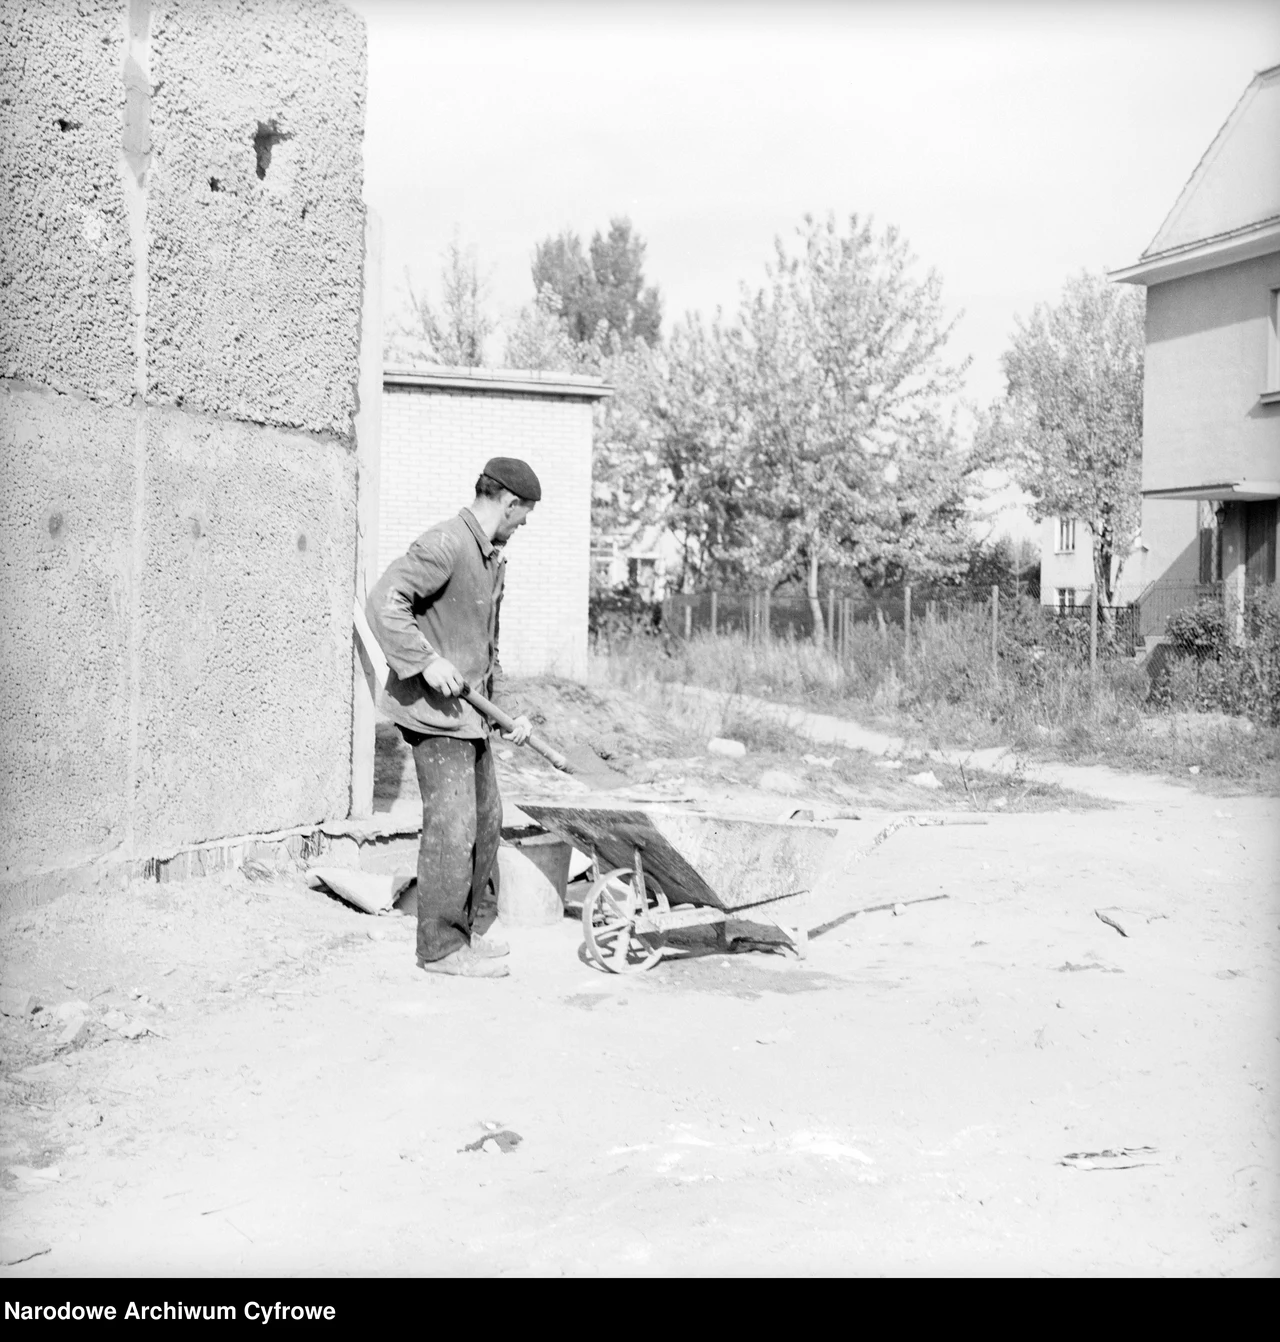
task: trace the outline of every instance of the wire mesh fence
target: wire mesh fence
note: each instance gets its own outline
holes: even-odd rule
[[[1038,636],[1089,657],[1133,656],[1140,644],[1139,611],[1135,606],[1080,605],[1063,608],[1041,605],[1038,581],[1016,580],[1005,583],[959,587],[906,584],[873,590],[822,589],[814,602],[806,593],[782,592],[707,591],[669,595],[661,604],[660,627],[671,637],[735,634],[753,641],[815,641],[815,636],[839,657],[846,653],[851,640],[865,634],[867,628],[900,632],[907,653],[930,629],[964,614],[971,618],[977,612],[990,621],[992,655],[997,657],[1000,640],[1011,636],[1033,644]]]

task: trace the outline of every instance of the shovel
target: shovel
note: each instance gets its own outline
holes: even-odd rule
[[[580,777],[598,787],[616,787],[624,785],[627,781],[602,764],[593,754],[587,755],[578,750],[572,760],[534,732],[524,742],[545,758],[559,771]],[[515,722],[510,716],[464,682],[460,696],[507,734],[515,729]]]

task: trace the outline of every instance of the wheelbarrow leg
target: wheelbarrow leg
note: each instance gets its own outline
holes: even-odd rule
[[[808,938],[807,929],[802,925],[795,925],[784,923],[777,915],[770,915],[770,920],[784,935],[794,951],[798,959],[803,960],[807,957],[808,945]]]

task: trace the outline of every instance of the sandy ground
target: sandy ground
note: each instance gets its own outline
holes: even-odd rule
[[[606,976],[583,963],[578,923],[512,932],[511,978],[481,982],[428,978],[414,968],[410,917],[367,917],[289,877],[212,879],[69,896],[4,925],[4,983],[33,990],[46,1007],[32,1019],[0,1019],[5,1052],[0,1197],[7,1276],[202,1274],[1149,1274],[1274,1275],[1280,1267],[1280,1165],[1277,1152],[1280,801],[1209,797],[1151,779],[1082,770],[1063,780],[1121,798],[1105,809],[983,814],[986,824],[900,830],[863,858],[890,811],[842,822],[805,916],[810,926],[886,901],[905,907],[851,917],[812,941],[804,962],[783,949],[685,955],[641,976]],[[723,780],[713,804],[772,818],[792,800]],[[59,1053],[51,1010],[66,999],[90,1002],[87,1042]],[[521,1135],[513,1150],[459,1150],[495,1128]],[[126,1039],[102,1022],[111,1009],[157,1030]],[[1062,1161],[1079,1153],[1127,1151],[1116,1159]]]

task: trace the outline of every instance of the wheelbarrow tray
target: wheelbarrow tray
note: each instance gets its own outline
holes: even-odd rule
[[[658,806],[640,808],[609,805],[522,803],[520,809],[547,830],[567,840],[584,853],[595,857],[602,869],[631,867],[637,848],[641,851],[645,870],[672,903],[699,906],[732,913],[801,895],[813,888],[828,847],[838,832],[832,828],[801,822],[770,822],[707,815]]]

